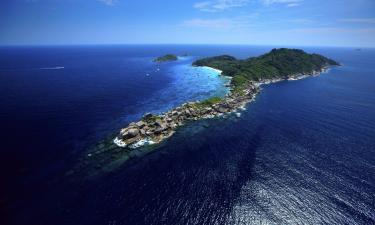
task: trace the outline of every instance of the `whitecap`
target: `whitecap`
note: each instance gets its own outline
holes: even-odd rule
[[[112,141],[118,146],[121,147],[126,147],[127,146],[125,142],[124,142],[120,139],[117,137]]]
[[[155,142],[151,140],[147,139],[142,139],[137,142],[129,146],[129,148],[133,149],[138,148],[145,145],[150,145],[155,144]]]

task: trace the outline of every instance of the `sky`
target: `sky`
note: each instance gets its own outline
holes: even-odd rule
[[[49,45],[94,44],[235,44],[258,45],[316,46],[375,47],[375,0],[0,0],[0,45]]]

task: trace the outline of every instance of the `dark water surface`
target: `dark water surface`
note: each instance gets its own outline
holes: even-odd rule
[[[344,65],[319,76],[297,81],[287,81],[265,86],[255,101],[249,105],[239,118],[232,116],[226,119],[205,120],[192,123],[179,130],[174,136],[157,147],[156,151],[133,163],[128,163],[111,172],[90,180],[79,177],[69,180],[63,175],[77,164],[77,159],[85,155],[88,148],[146,112],[161,112],[187,101],[225,94],[225,80],[210,70],[189,67],[194,58],[222,54],[229,54],[242,58],[268,52],[273,47],[237,46],[149,46],[14,47],[0,47],[0,78],[1,168],[2,186],[0,196],[1,224],[232,224],[375,224],[375,49],[365,49],[358,51],[342,48],[303,48],[309,52],[316,52],[335,59]],[[177,62],[159,65],[152,63],[152,58],[167,53],[190,54]]]

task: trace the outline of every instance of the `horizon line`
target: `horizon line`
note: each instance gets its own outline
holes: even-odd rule
[[[62,47],[66,46],[67,47],[72,46],[70,47],[77,46],[118,46],[125,45],[129,46],[152,45],[182,45],[199,46],[203,45],[210,46],[253,46],[276,47],[313,47],[336,48],[375,48],[375,46],[351,46],[329,45],[296,45],[274,44],[258,44],[236,43],[72,43],[66,44],[0,44],[0,47]]]

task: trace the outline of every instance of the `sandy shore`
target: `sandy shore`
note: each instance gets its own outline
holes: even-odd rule
[[[201,67],[204,68],[206,68],[214,71],[220,74],[221,76],[222,74],[222,72],[224,72],[218,69],[206,66]]]

